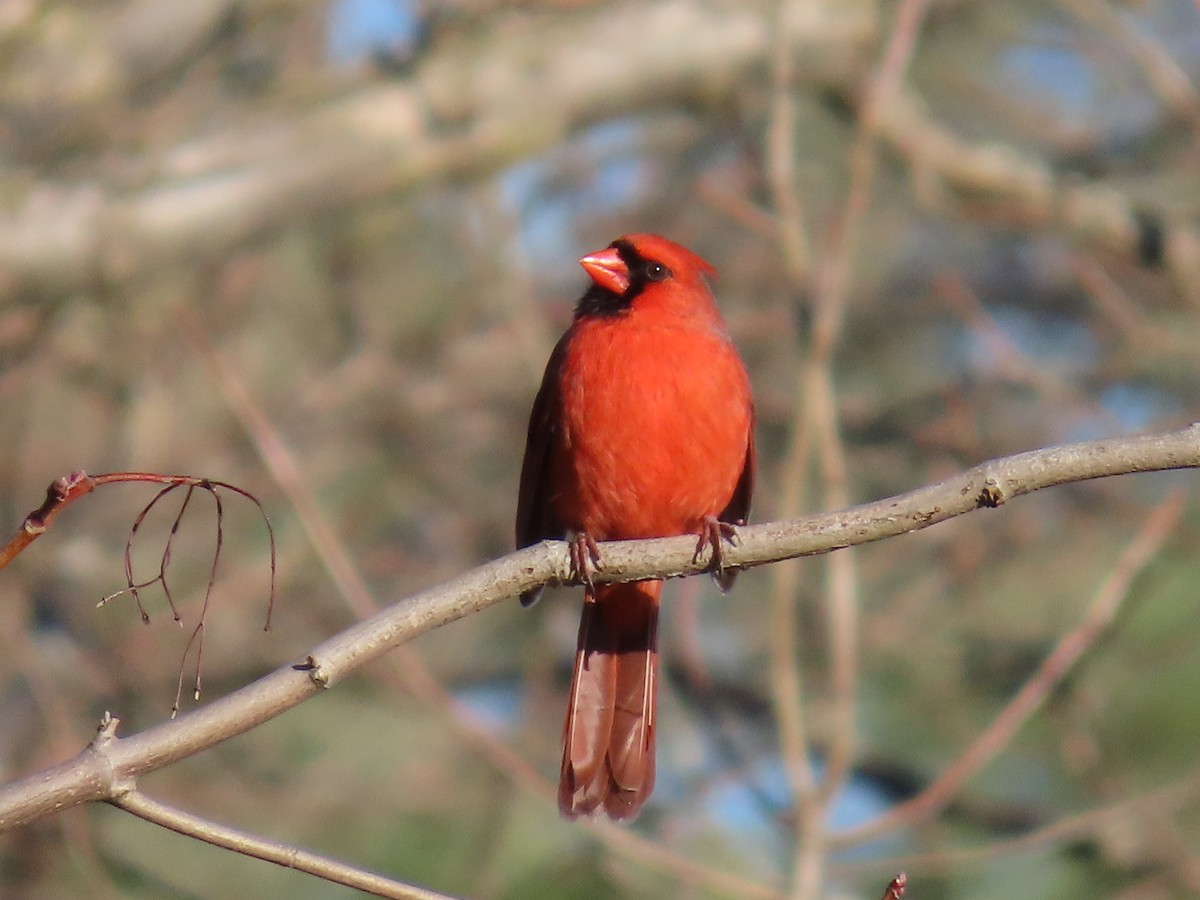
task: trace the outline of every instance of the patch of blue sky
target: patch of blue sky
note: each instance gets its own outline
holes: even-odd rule
[[[521,713],[521,692],[518,685],[510,679],[480,682],[456,689],[453,693],[455,700],[466,708],[474,718],[493,733],[501,733],[513,730],[516,726]]]
[[[706,812],[722,828],[750,842],[778,849],[780,853],[790,852],[775,816],[790,805],[784,768],[778,755],[761,759],[752,769],[749,783],[739,780],[727,780],[715,786],[708,794],[705,801]],[[868,779],[857,776],[851,778],[835,798],[829,813],[828,825],[835,830],[842,830],[863,824],[886,812],[891,806],[891,799],[880,787]],[[839,855],[838,859],[868,859],[874,856],[899,852],[903,845],[903,837],[889,837],[855,848]],[[823,776],[823,765],[818,761],[813,762],[818,779]]]
[[[1100,393],[1100,401],[1105,410],[1116,418],[1121,427],[1129,431],[1142,431],[1154,426],[1163,418],[1177,415],[1183,412],[1183,407],[1177,399],[1151,387],[1125,382],[1109,386]]]
[[[352,65],[379,53],[392,56],[403,55],[416,45],[421,27],[420,12],[416,0],[335,0],[329,6],[325,47],[326,58],[339,65]]]
[[[1076,117],[1085,116],[1098,100],[1096,78],[1091,63],[1079,53],[1060,43],[1066,37],[1057,33],[1052,29],[1040,29],[1034,36],[1034,42],[1016,45],[1004,51],[1000,58],[1001,73],[1039,98],[1054,100],[1064,114]]]
[[[991,317],[1011,344],[1031,363],[1042,369],[1065,375],[1083,368],[1096,357],[1097,349],[1095,339],[1087,328],[1068,319],[1036,317],[1019,308],[999,306],[988,309]],[[995,349],[987,339],[972,330],[963,330],[968,365],[973,369],[988,372],[993,371],[997,364]]]
[[[1100,126],[1113,137],[1140,135],[1161,114],[1162,106],[1145,80],[1128,42],[1113,37],[1098,56],[1076,51],[1070,43],[1081,38],[1068,29],[1045,25],[1033,30],[1029,42],[1004,50],[1000,58],[1001,74],[1042,102],[1053,100],[1062,116]],[[1192,0],[1175,0],[1134,8],[1131,3],[1113,11],[1133,33],[1163,46],[1185,69],[1200,56],[1200,7]]]

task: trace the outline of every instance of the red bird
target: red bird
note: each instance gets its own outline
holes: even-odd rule
[[[698,534],[697,552],[713,547],[717,583],[728,589],[735,573],[720,567],[721,540],[748,516],[755,472],[754,411],[748,377],[715,303],[707,279],[715,273],[706,261],[679,245],[653,234],[628,235],[579,260],[593,282],[576,307],[573,322],[552,352],[531,413],[515,518],[518,548],[546,539],[571,538],[572,562],[586,588],[564,736],[558,806],[567,819],[603,808],[614,820],[632,817],[639,811],[653,788],[658,612],[662,580],[593,586],[590,575],[599,558],[595,542]],[[522,596],[524,606],[536,601],[539,590]]]

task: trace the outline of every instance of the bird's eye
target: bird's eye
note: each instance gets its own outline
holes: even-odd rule
[[[657,262],[651,261],[646,263],[645,274],[648,281],[655,282],[665,281],[671,274],[670,270],[664,265]]]

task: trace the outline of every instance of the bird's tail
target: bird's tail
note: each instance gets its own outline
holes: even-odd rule
[[[564,747],[559,792],[559,808],[568,819],[591,812],[602,806],[614,820],[635,817],[649,795],[655,781],[655,700],[658,663],[657,626],[662,581],[649,580],[622,584],[601,585],[585,597],[564,734]]]

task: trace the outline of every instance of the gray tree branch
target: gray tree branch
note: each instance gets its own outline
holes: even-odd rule
[[[183,716],[123,739],[103,734],[103,746],[90,746],[73,759],[0,788],[0,832],[82,803],[113,800],[135,788],[137,777],[209,748],[274,717],[340,681],[379,655],[425,632],[544,584],[571,578],[566,544],[546,541],[474,569],[452,581],[418,593],[318,645],[305,660],[286,665],[231,694]],[[1200,422],[1177,431],[1064,445],[992,460],[943,481],[897,496],[833,513],[739,528],[737,543],[725,553],[728,565],[751,566],[820,553],[915,531],[983,507],[994,507],[1038,489],[1084,480],[1140,472],[1200,467]],[[702,572],[710,562],[706,553],[696,558],[696,539],[688,537],[605,543],[597,581],[626,581],[655,576],[671,577]]]
[[[149,822],[220,847],[378,896],[400,900],[451,900],[445,895],[429,891],[353,867],[276,841],[268,840],[210,821],[159,802],[136,790],[130,790],[108,801],[113,805]]]

